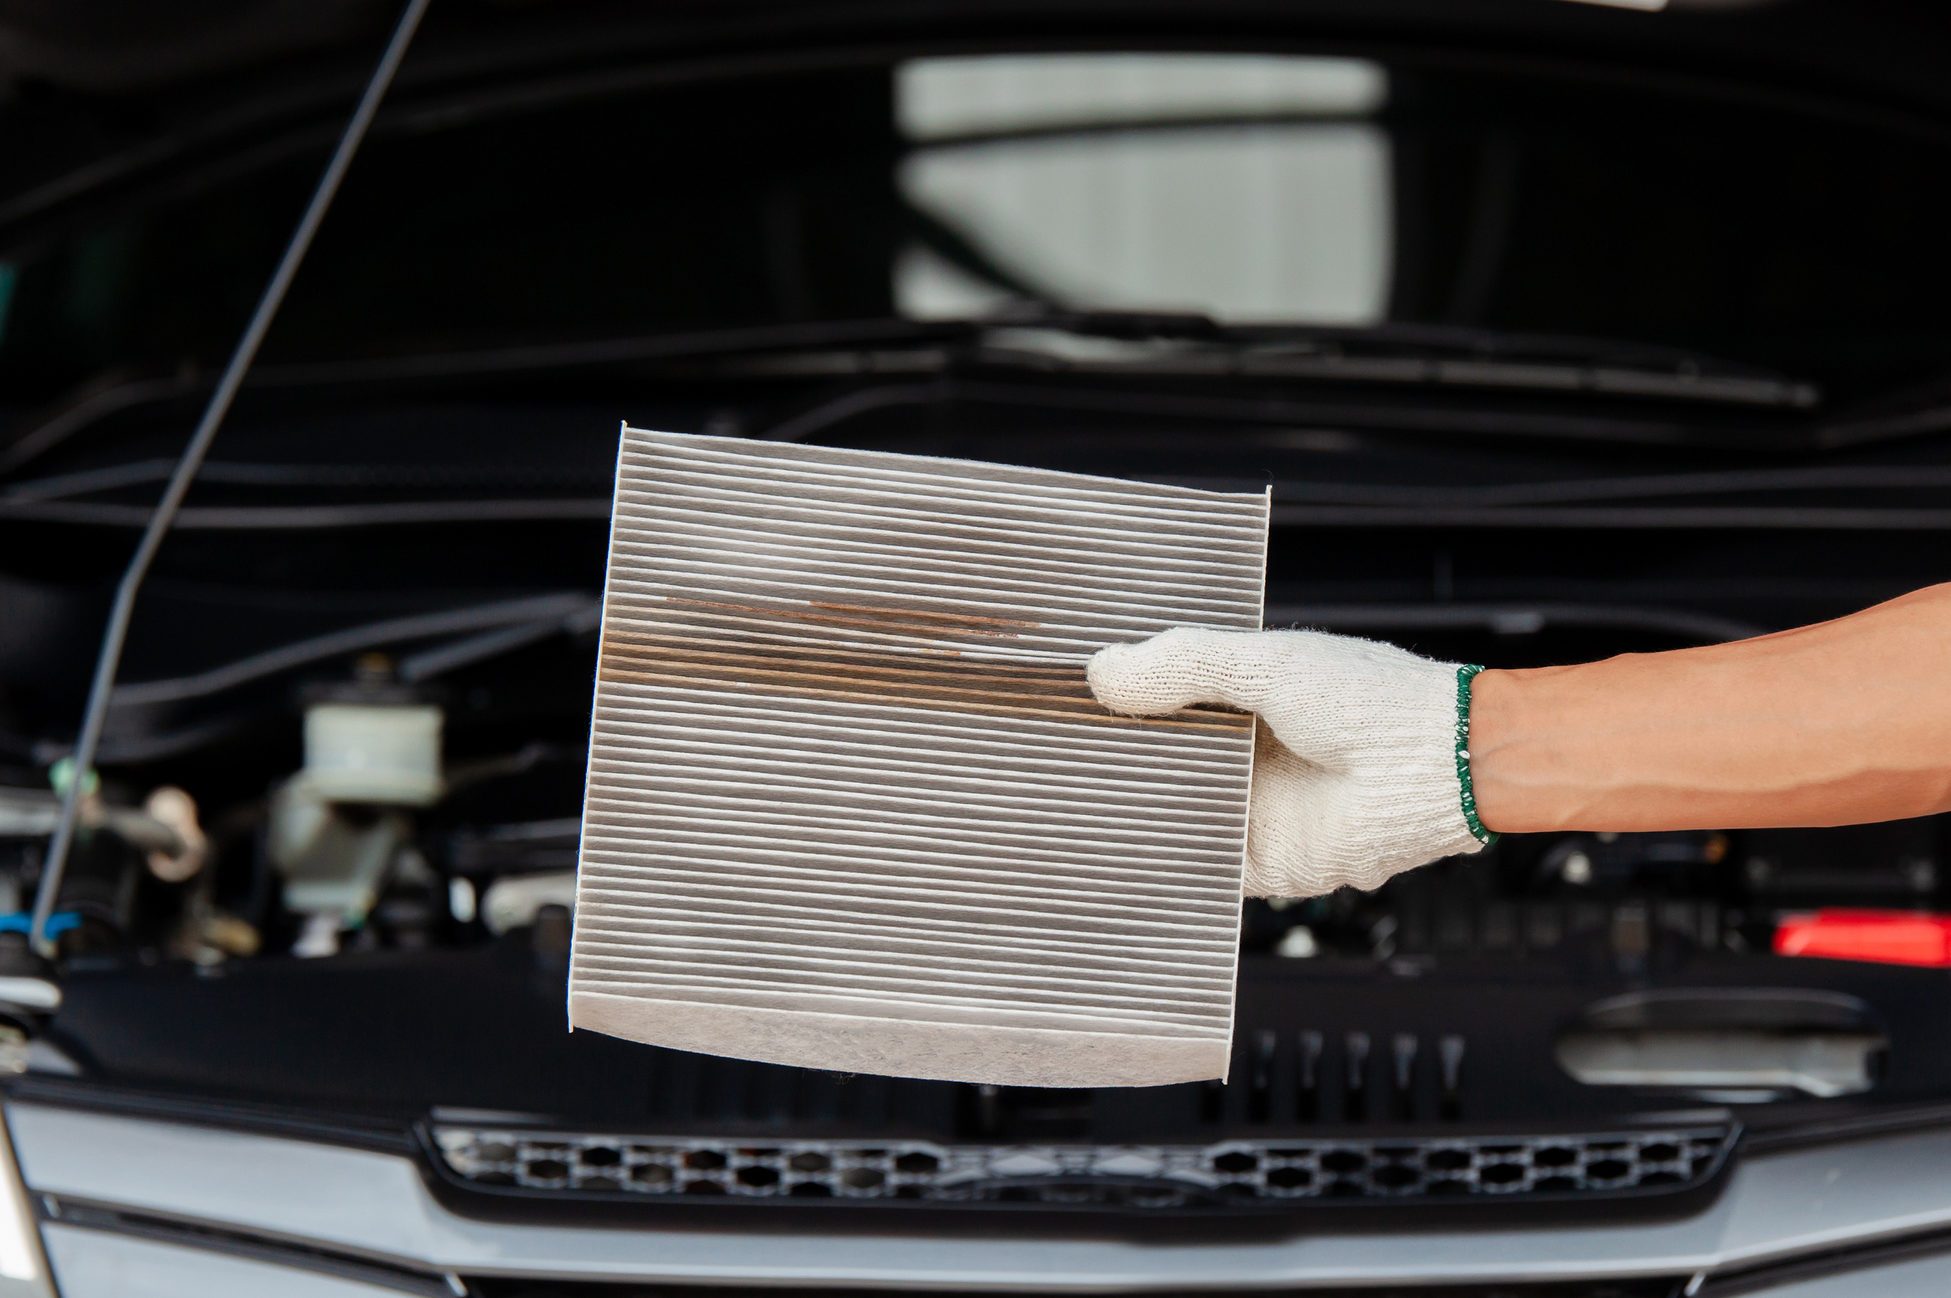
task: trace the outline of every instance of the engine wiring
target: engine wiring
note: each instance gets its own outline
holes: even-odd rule
[[[76,771],[93,769],[135,603],[142,584],[321,224],[419,27],[430,0],[409,0],[351,115],[337,145],[145,529],[118,587],[101,643],[73,756]],[[29,934],[30,947],[50,958],[55,951],[48,932],[78,822],[83,779],[69,780],[38,881]]]
[[[499,601],[369,622],[287,644],[197,673],[118,687],[111,706],[153,704],[207,696],[305,666],[398,643],[455,635],[458,639],[418,651],[404,661],[418,666],[401,668],[402,679],[415,680],[439,674],[448,662],[475,661],[473,652],[485,636],[498,646],[514,647],[500,637],[519,632],[525,643],[557,631],[595,625],[596,598],[570,592]]]

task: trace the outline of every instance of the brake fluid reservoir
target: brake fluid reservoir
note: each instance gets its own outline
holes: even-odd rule
[[[441,790],[441,709],[431,704],[320,702],[307,709],[304,724],[305,760],[303,778],[310,791],[323,802],[427,806],[437,801]]]

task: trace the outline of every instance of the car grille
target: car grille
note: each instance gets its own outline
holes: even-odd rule
[[[1498,1197],[1612,1194],[1684,1189],[1710,1180],[1728,1154],[1733,1134],[1725,1125],[1576,1134],[1381,1140],[1228,1141],[1204,1145],[955,1145],[915,1141],[873,1143],[798,1140],[767,1143],[573,1133],[443,1124],[432,1132],[436,1154],[453,1175],[474,1186],[547,1194],[627,1196],[720,1196],[768,1199],[922,1200],[947,1203],[996,1201],[1148,1208],[1339,1198]]]

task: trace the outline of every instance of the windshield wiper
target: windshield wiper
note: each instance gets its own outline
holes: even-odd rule
[[[972,365],[1063,372],[1233,377],[1634,396],[1775,409],[1804,409],[1819,403],[1820,391],[1809,383],[1685,351],[1639,343],[1443,326],[1388,324],[1367,327],[1224,322],[1198,312],[1081,309],[1029,304],[978,317],[932,320],[891,317],[803,322],[442,352],[256,366],[245,385],[251,390],[349,386],[704,362],[735,373],[856,375],[935,373]],[[214,375],[190,371],[93,385],[36,423],[0,432],[0,475],[10,474],[117,413],[194,396],[214,383]]]
[[[974,318],[840,322],[799,328],[795,345],[769,346],[756,335],[715,351],[663,340],[662,358],[706,360],[723,372],[830,376],[938,372],[975,366],[1083,373],[1123,373],[1170,377],[1230,377],[1658,398],[1699,403],[1804,411],[1819,404],[1822,393],[1813,383],[1691,351],[1651,344],[1567,335],[1522,334],[1467,327],[1391,323],[1372,326],[1337,326],[1284,322],[1229,322],[1199,312],[1073,308],[1027,302]],[[651,360],[649,340],[642,340],[638,358]]]
[[[1759,368],[1673,347],[1572,335],[1511,333],[1474,327],[1389,323],[1367,326],[1335,326],[1282,322],[1225,322],[1199,312],[1075,309],[1029,304],[968,322],[993,347],[1040,335],[1141,348],[1126,354],[1057,349],[1058,356],[1084,368],[1116,365],[1182,372],[1217,372],[1267,378],[1315,378],[1343,381],[1639,396],[1774,408],[1807,409],[1820,403],[1818,386]]]
[[[924,322],[894,317],[713,329],[450,351],[255,365],[242,384],[250,391],[353,387],[460,378],[545,373],[730,356],[917,346],[968,341],[980,328],[962,321]],[[113,415],[199,396],[214,386],[216,374],[189,365],[170,375],[97,377],[37,420],[0,428],[0,476],[4,476],[70,442]]]

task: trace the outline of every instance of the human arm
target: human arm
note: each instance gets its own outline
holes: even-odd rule
[[[1840,619],[1735,642],[1551,668],[1484,672],[1474,679],[1470,748],[1477,805],[1484,824],[1497,831],[1602,830],[1624,831],[1837,825],[1903,818],[1951,810],[1951,586],[1939,584]]]
[[[1345,885],[1376,887],[1393,874],[1437,858],[1476,851],[1489,832],[1757,827],[1851,823],[1951,810],[1951,586],[1936,586],[1836,621],[1738,642],[1547,669],[1480,672],[1459,695],[1458,665],[1432,662],[1392,646],[1312,632],[1231,633],[1176,629],[1139,645],[1110,647],[1092,660],[1089,677],[1100,701],[1120,712],[1160,712],[1197,702],[1226,703],[1260,713],[1264,722],[1250,809],[1247,886],[1256,895],[1310,895]],[[1469,824],[1465,787],[1473,790],[1477,824]],[[1458,732],[1458,704],[1466,698],[1467,730]]]

